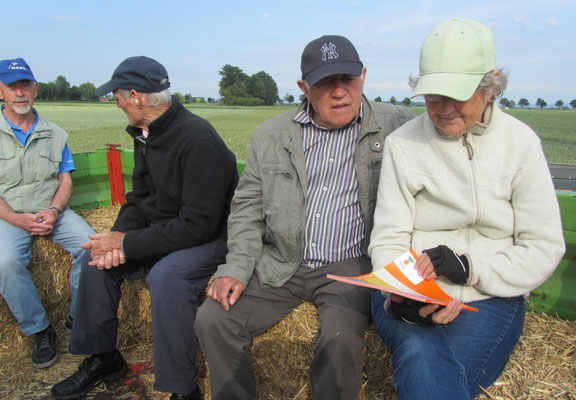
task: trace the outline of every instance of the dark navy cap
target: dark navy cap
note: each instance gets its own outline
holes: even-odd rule
[[[103,96],[117,89],[132,90],[143,93],[155,93],[160,92],[170,87],[168,73],[162,64],[155,60],[144,56],[134,56],[126,59],[116,68],[112,76],[111,80],[96,89],[97,96]]]
[[[326,35],[310,42],[305,48],[302,55],[301,62],[302,79],[306,81],[308,85],[312,86],[322,79],[328,76],[338,74],[346,74],[358,76],[362,74],[363,65],[355,48],[351,42],[346,38],[342,36],[332,35]]]

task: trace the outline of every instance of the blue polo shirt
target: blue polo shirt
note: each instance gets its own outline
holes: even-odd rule
[[[38,116],[37,111],[33,108],[33,112],[35,116],[35,120],[29,131],[30,132],[25,132],[17,126],[13,124],[8,120],[4,117],[6,121],[12,129],[17,139],[25,146],[28,139],[36,127],[38,120]],[[70,172],[75,170],[75,166],[73,160],[68,144],[66,144],[62,152],[62,160],[59,165],[59,174],[66,172]],[[1,109],[3,110],[6,106],[2,106]]]

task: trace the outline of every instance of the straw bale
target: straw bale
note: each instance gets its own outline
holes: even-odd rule
[[[29,356],[34,340],[23,336],[3,300],[0,296],[0,398],[13,399],[46,399],[52,385],[75,371],[83,357],[68,354],[68,336],[65,332],[64,321],[69,305],[68,275],[70,262],[69,256],[60,247],[40,238],[33,246],[33,260],[30,268],[50,318],[60,337],[60,361],[47,370],[36,370],[30,365]],[[522,337],[504,372],[495,384],[479,396],[476,400],[501,399],[555,399],[576,400],[576,322],[528,311]],[[305,302],[266,333],[255,338],[250,349],[259,397],[264,400],[303,400],[312,399],[308,372],[312,354],[312,343],[318,328],[316,309],[312,304]],[[140,373],[139,378],[144,384],[145,399],[167,399],[166,395],[153,391],[153,367],[151,322],[149,309],[150,299],[143,280],[124,284],[120,310],[119,347],[130,364],[143,363],[151,367]],[[366,339],[367,343],[363,374],[365,378],[359,400],[396,399],[389,353],[374,328],[370,325]],[[78,213],[98,231],[109,229],[117,216],[118,206]],[[199,367],[199,384],[209,397],[208,373],[203,355],[200,351],[196,362]],[[96,390],[99,399],[119,398],[117,393],[103,387]],[[130,393],[125,393],[121,398],[131,398]]]

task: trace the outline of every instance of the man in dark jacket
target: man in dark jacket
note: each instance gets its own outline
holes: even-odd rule
[[[126,370],[126,362],[116,347],[118,319],[116,315],[121,295],[120,286],[123,281],[145,278],[151,296],[156,390],[173,393],[171,399],[200,399],[195,363],[197,344],[194,323],[199,296],[218,265],[223,262],[226,251],[226,222],[231,198],[238,180],[235,157],[209,123],[185,109],[177,99],[170,96],[168,75],[164,67],[155,60],[145,57],[130,57],[118,66],[109,82],[97,89],[98,96],[113,92],[117,99],[117,104],[129,118],[128,132],[134,139],[133,191],[126,195],[126,200],[111,231],[93,235],[83,247],[90,250],[83,263],[76,314],[70,341],[70,352],[76,354],[93,354],[80,365],[77,372],[53,387],[52,394],[56,399],[70,399],[84,396],[100,382],[121,378]]]

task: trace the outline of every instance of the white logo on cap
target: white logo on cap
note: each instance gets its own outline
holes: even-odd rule
[[[339,57],[338,53],[336,51],[336,45],[329,43],[328,45],[325,42],[321,48],[322,53],[322,60],[325,61],[328,59],[334,59]]]
[[[12,62],[10,63],[11,65],[7,68],[10,70],[26,70],[26,67],[25,67],[21,65],[17,62]]]

